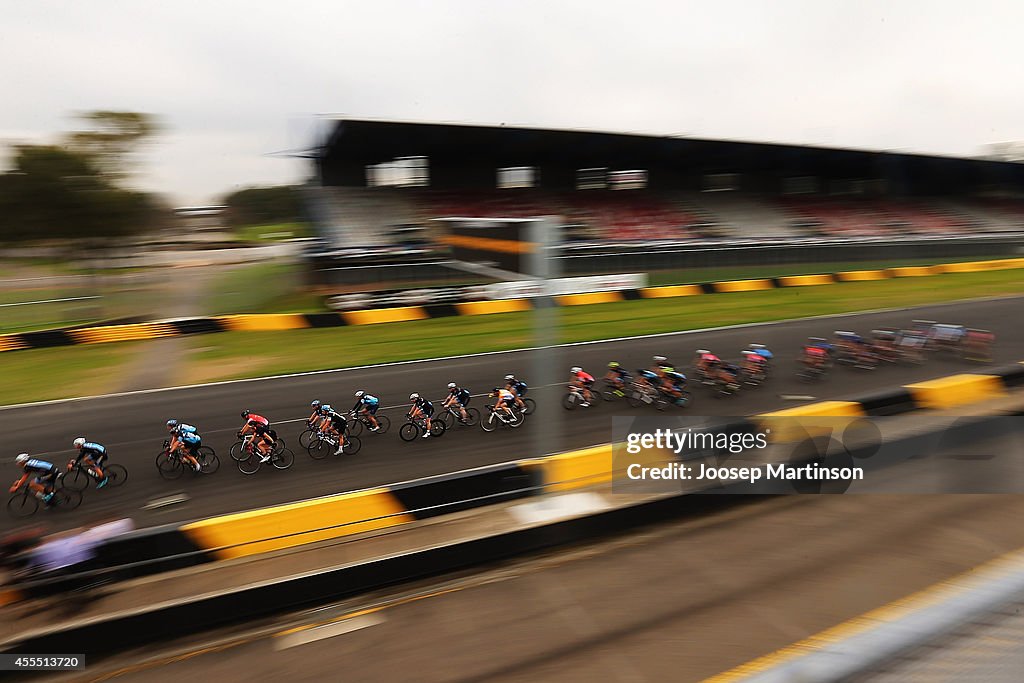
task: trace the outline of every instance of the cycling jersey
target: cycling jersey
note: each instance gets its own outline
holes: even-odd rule
[[[579,371],[581,372],[575,373],[574,378],[578,381],[585,384],[589,384],[595,381],[593,377],[589,374],[584,371]]]
[[[255,414],[251,413],[247,415],[247,425],[268,427],[270,423],[265,417]]]
[[[82,446],[74,460],[76,464],[84,457],[90,457],[93,461],[97,462],[106,457],[106,452],[105,447],[99,444],[91,442],[87,442]]]
[[[347,429],[347,417],[344,415],[333,410],[330,410],[327,416],[330,420],[332,424],[339,432]]]
[[[428,417],[432,415],[434,410],[432,402],[421,397],[414,400],[414,404],[424,415]]]
[[[515,401],[515,397],[513,393],[506,389],[498,389],[498,399],[506,403],[511,403]]]
[[[371,414],[375,413],[379,406],[379,399],[376,397],[365,393],[356,403],[353,408],[354,412],[361,409],[366,411]]]
[[[818,346],[812,346],[808,347],[805,347],[804,351],[807,356],[814,358],[823,358],[827,355],[827,351],[825,349]]]
[[[659,379],[658,378],[657,374],[649,370],[641,370],[640,373],[641,376],[650,381]]]
[[[468,404],[471,398],[471,394],[469,390],[457,387],[450,390],[450,395],[454,396],[456,401],[460,404],[464,406]]]
[[[756,355],[763,358],[767,361],[773,359],[773,354],[769,350],[765,348],[761,348],[759,349],[755,349],[754,351]]]
[[[171,434],[180,439],[187,434],[197,434],[197,428],[191,425],[181,423],[171,430]]]
[[[517,395],[521,396],[525,395],[528,389],[527,385],[524,381],[520,380],[515,380],[508,385],[514,390]]]
[[[624,369],[620,367],[616,368],[609,369],[609,373],[615,375],[624,380],[629,377],[628,372]]]
[[[673,381],[673,383],[686,383],[686,377],[681,373],[676,372],[672,371],[666,373],[666,378],[667,378]]]
[[[24,464],[24,470],[33,474],[42,475],[56,474],[59,470],[54,464],[47,461],[32,458]]]

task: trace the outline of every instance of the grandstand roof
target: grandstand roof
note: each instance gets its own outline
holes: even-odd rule
[[[900,152],[828,148],[783,144],[714,140],[685,137],[467,124],[341,119],[336,121],[316,160],[321,169],[374,164],[410,156],[427,156],[431,167],[482,166],[490,167],[525,166],[573,168],[604,167],[615,169],[664,169],[691,173],[734,172],[780,176],[809,175],[848,178],[900,177],[914,180],[914,184],[933,184],[966,189],[980,181],[1024,188],[1024,165],[983,159],[971,159]]]

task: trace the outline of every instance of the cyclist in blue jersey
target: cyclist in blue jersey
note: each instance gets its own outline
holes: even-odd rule
[[[168,452],[172,454],[178,451],[182,460],[189,465],[197,472],[201,471],[201,466],[197,449],[203,444],[196,427],[185,423],[181,423],[174,418],[166,422],[167,429],[171,437]]]
[[[97,488],[102,488],[109,482],[101,467],[108,457],[105,447],[99,443],[87,441],[83,436],[74,440],[73,445],[79,452],[69,465],[69,469],[76,465],[85,467],[88,473],[91,468],[95,474],[91,475],[97,480]]]
[[[358,390],[355,394],[357,401],[352,410],[353,413],[359,413],[365,416],[371,422],[370,431],[375,432],[379,430],[379,424],[376,419],[375,414],[379,407],[379,398],[362,390]]]
[[[51,462],[31,457],[26,453],[21,453],[16,458],[16,464],[22,467],[24,473],[20,479],[15,482],[10,489],[10,493],[15,493],[21,486],[27,482],[30,489],[45,503],[49,505],[52,498],[55,481],[60,472],[59,468]]]

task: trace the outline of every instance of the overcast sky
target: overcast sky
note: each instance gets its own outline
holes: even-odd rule
[[[310,144],[320,115],[565,127],[972,155],[989,142],[1024,139],[1024,52],[1020,40],[1024,2],[780,0],[703,2],[430,0],[422,2],[311,0],[266,1],[164,0],[0,1],[0,141],[44,141],[73,126],[72,113],[99,108],[156,113],[167,128],[147,157],[140,185],[169,194],[176,204],[211,203],[226,191],[245,186],[296,181],[308,171],[304,163],[267,154]]]

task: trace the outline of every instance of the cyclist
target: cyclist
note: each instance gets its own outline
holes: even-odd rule
[[[698,377],[711,379],[711,371],[713,366],[721,362],[718,356],[705,349],[698,349],[695,353],[695,366],[698,372]]]
[[[69,470],[76,466],[85,466],[87,473],[90,467],[95,472],[91,475],[97,482],[97,488],[101,488],[109,482],[101,467],[107,458],[106,447],[94,442],[89,442],[83,437],[79,437],[74,440],[73,445],[79,452],[68,466]]]
[[[269,420],[246,409],[241,412],[241,416],[245,423],[238,433],[239,439],[252,434],[256,450],[260,457],[260,462],[264,463],[270,460],[275,441],[272,435]]]
[[[817,370],[823,370],[827,362],[830,346],[823,338],[815,338],[811,337],[802,349],[801,362],[810,369]]]
[[[510,390],[498,387],[494,387],[489,397],[495,397],[497,400],[494,406],[494,411],[501,411],[507,414],[511,418],[515,417],[511,407],[515,404],[515,396]]]
[[[320,408],[322,404],[320,400],[314,400],[309,404],[312,412],[307,420],[307,427],[312,428],[316,423],[320,421]]]
[[[362,390],[358,390],[355,394],[357,401],[352,410],[352,414],[363,414],[371,423],[369,430],[375,433],[379,428],[379,424],[376,419],[375,414],[379,407],[379,398],[367,393]]]
[[[970,328],[966,330],[966,335],[963,344],[963,349],[964,357],[968,360],[987,362],[991,362],[992,358],[991,356],[992,346],[996,336],[990,331],[986,330]]]
[[[592,398],[591,390],[590,389],[594,382],[593,376],[585,372],[580,366],[575,366],[570,369],[571,379],[570,385],[575,387],[581,390],[584,400],[580,405],[584,407],[588,407]]]
[[[448,395],[444,398],[443,407],[446,409],[454,405],[458,407],[460,414],[460,418],[464,423],[468,418],[466,409],[471,399],[471,393],[469,390],[459,386],[453,382],[449,382],[447,386],[448,390]]]
[[[520,409],[525,412],[526,406],[522,398],[527,393],[528,389],[526,382],[517,378],[512,374],[505,375],[506,388],[510,390],[515,396],[515,402]]]
[[[180,451],[181,458],[197,472],[201,470],[198,454],[198,449],[201,444],[201,437],[194,426],[182,423],[175,419],[171,419],[166,422],[167,429],[171,436],[169,448],[169,453]]]
[[[677,402],[683,398],[683,391],[687,381],[685,375],[677,371],[673,368],[667,368],[665,372],[665,381],[667,385],[664,392]]]
[[[432,402],[422,397],[417,393],[412,393],[409,397],[413,402],[410,409],[409,416],[413,421],[417,418],[422,418],[425,420],[426,428],[422,438],[429,438],[431,430],[431,417],[434,410]]]
[[[767,359],[762,355],[753,350],[744,350],[742,353],[744,358],[743,371],[747,377],[756,382],[764,380],[767,376]]]
[[[929,332],[929,338],[936,349],[959,349],[966,336],[966,328],[960,325],[946,324],[934,324]]]
[[[613,361],[608,364],[608,371],[603,379],[612,386],[614,391],[618,392],[621,395],[631,379],[629,373],[617,362]]]
[[[16,458],[16,464],[22,468],[24,473],[10,488],[10,493],[15,493],[21,486],[27,482],[29,487],[45,504],[49,505],[54,493],[54,487],[56,479],[60,471],[58,467],[52,463],[41,459],[32,458],[26,453],[21,453]]]
[[[768,349],[766,345],[759,343],[752,343],[748,345],[748,349],[760,356],[765,360],[765,365],[766,371],[774,357],[773,353]]]
[[[319,409],[322,420],[319,426],[319,430],[330,435],[332,434],[337,437],[338,444],[334,455],[339,455],[343,452],[343,448],[345,443],[345,435],[348,425],[347,418],[333,409],[331,405],[327,404],[322,404]]]

